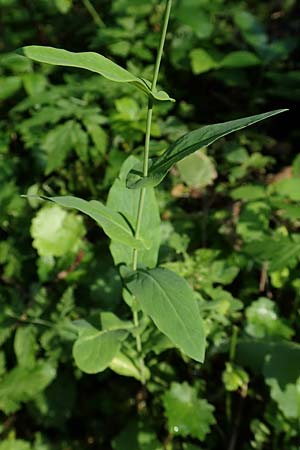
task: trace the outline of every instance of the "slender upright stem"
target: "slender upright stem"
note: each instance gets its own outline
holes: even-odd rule
[[[85,7],[93,19],[96,25],[100,27],[104,27],[105,25],[99,14],[93,5],[90,0],[82,0],[83,3]]]
[[[155,65],[151,88],[151,92],[155,92],[156,88],[162,56],[168,25],[172,3],[172,0],[167,0],[162,31]],[[148,105],[145,140],[143,160],[143,173],[144,177],[147,177],[148,173],[150,141],[153,109],[153,102],[152,98],[149,98]],[[144,204],[145,200],[146,188],[142,188],[140,192],[137,217],[135,229],[135,236],[138,240],[140,236]],[[138,258],[138,253],[137,248],[133,250],[132,266],[133,270],[137,270]],[[140,358],[141,380],[143,384],[145,384],[144,365],[144,361],[142,357]],[[140,334],[136,334],[136,344],[138,352],[141,353],[142,347]],[[138,327],[139,323],[138,313],[135,309],[133,313],[134,324]]]

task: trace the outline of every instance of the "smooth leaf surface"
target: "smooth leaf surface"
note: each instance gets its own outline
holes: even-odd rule
[[[182,352],[199,362],[203,362],[205,350],[205,338],[202,320],[200,314],[199,309],[192,290],[186,281],[172,271],[162,268],[157,268],[148,270],[141,269],[136,272],[130,274],[126,280],[126,284],[129,290],[138,300],[143,311],[152,318],[155,324],[161,332],[168,336],[171,341],[182,350]]]
[[[155,186],[160,183],[174,164],[196,151],[213,143],[217,140],[229,134],[286,111],[286,109],[281,109],[257,115],[218,124],[210,125],[205,126],[184,135],[172,144],[163,155],[153,160],[149,168],[149,173],[148,177],[143,177],[142,172],[134,168],[129,174],[127,178],[127,188],[139,188],[149,186]]]
[[[158,205],[155,194],[154,189],[147,189],[145,196],[145,207],[143,212],[140,230],[140,239],[149,241],[151,247],[147,250],[140,250],[138,257],[140,263],[151,268],[156,267],[160,243],[160,218]],[[136,225],[136,219],[138,212],[139,198],[140,196],[139,191],[126,189],[126,178],[128,173],[134,165],[138,163],[137,157],[130,156],[124,163],[121,169],[119,176],[113,184],[109,192],[107,206],[113,210],[121,214],[134,229]],[[116,241],[112,241],[110,248],[115,264],[125,263],[127,265],[131,265],[133,251],[121,243]]]
[[[120,348],[122,340],[126,337],[127,332],[122,330],[108,330],[100,331],[93,327],[87,328],[80,334],[73,347],[73,355],[77,366],[85,373],[94,374],[103,371],[110,365]]]
[[[160,101],[173,101],[166,92],[162,91],[151,92],[151,83],[147,80],[139,78],[129,72],[109,59],[100,54],[92,52],[82,52],[76,53],[57,48],[42,46],[28,46],[20,49],[19,53],[35,61],[55,65],[73,67],[85,69],[99,74],[112,81],[123,83],[128,83],[132,84],[154,99]]]
[[[95,200],[87,201],[80,198],[70,196],[52,197],[44,197],[43,195],[42,199],[49,200],[61,206],[75,209],[87,215],[96,221],[103,229],[106,234],[112,239],[122,242],[123,244],[134,248],[141,249],[145,248],[143,242],[140,240],[135,239],[130,228],[122,215],[104,205],[100,202]]]

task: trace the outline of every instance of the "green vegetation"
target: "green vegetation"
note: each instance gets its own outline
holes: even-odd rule
[[[30,1],[1,0],[3,39],[0,57],[1,116],[0,129],[0,346],[0,450],[61,450],[92,449],[133,450],[298,449],[300,430],[299,264],[300,260],[300,158],[294,150],[299,132],[293,122],[300,91],[296,4],[293,0],[266,3],[216,0],[174,0],[160,1],[42,1],[33,7]],[[268,118],[267,122],[246,128]]]

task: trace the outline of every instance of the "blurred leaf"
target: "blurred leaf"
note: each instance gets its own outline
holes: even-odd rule
[[[220,61],[219,66],[222,68],[240,68],[256,66],[261,64],[261,62],[259,58],[254,54],[250,52],[246,51],[235,51],[230,53],[229,53]]]
[[[206,50],[199,48],[195,49],[193,49],[190,53],[191,64],[193,72],[193,73],[197,75],[219,67],[218,63],[214,59]]]
[[[81,244],[81,240],[85,233],[85,229],[83,224],[83,220],[80,216],[70,213],[56,205],[51,206],[46,206],[39,210],[37,214],[33,219],[30,231],[33,238],[33,245],[37,250],[40,256],[62,256],[69,252],[76,252]]]
[[[26,402],[32,399],[47,386],[55,378],[56,370],[50,363],[39,360],[35,366],[31,368],[23,367],[17,367],[13,369],[4,376],[0,382],[0,409],[7,414],[17,411],[20,407],[21,402]]]
[[[43,148],[48,155],[47,165],[46,170],[46,175],[48,175],[54,171],[62,166],[69,152],[72,150],[73,146],[72,138],[74,125],[76,127],[77,125],[74,121],[70,120],[61,125],[59,125],[48,133],[45,137],[43,143]]]
[[[244,385],[248,383],[249,383],[249,377],[247,373],[247,372],[240,367],[229,362],[226,362],[226,366],[225,370],[222,375],[222,379],[226,390],[229,391],[235,391],[242,387]]]
[[[274,302],[267,298],[262,297],[252,303],[246,310],[246,316],[247,320],[246,327],[246,332],[250,335],[256,338],[262,338],[275,337],[289,339],[293,336],[294,333],[292,329],[283,322],[283,320],[278,317],[276,310],[276,306]]]
[[[7,77],[0,77],[0,100],[2,101],[12,96],[20,89],[22,85],[22,81],[20,77],[18,76],[11,76]]]
[[[182,437],[190,436],[195,437],[203,442],[210,431],[211,426],[216,423],[213,413],[215,408],[204,399],[199,399],[197,393],[196,389],[190,386],[185,382],[181,384],[172,382],[170,389],[163,394],[163,402],[170,432],[175,435],[184,436]]]
[[[71,9],[72,5],[72,0],[55,0],[55,3],[57,7],[61,13],[65,14]]]
[[[131,421],[121,433],[113,440],[112,445],[113,450],[161,450],[162,447],[156,436],[153,431],[142,424],[135,421]]]
[[[296,242],[289,237],[273,238],[265,236],[264,239],[257,242],[249,242],[243,249],[245,253],[260,262],[268,262],[268,268],[271,272],[283,269],[286,267],[295,267],[295,266],[299,260],[300,248],[300,243],[296,241]]]
[[[211,159],[202,152],[204,151],[199,151],[190,155],[177,163],[177,167],[179,171],[181,179],[191,188],[196,189],[202,189],[208,186],[212,185],[217,176],[217,174],[215,166]]]
[[[14,348],[17,359],[19,365],[30,368],[34,367],[35,363],[35,357],[38,346],[36,340],[36,329],[32,326],[25,326],[23,327],[19,327],[16,332],[14,340]]]

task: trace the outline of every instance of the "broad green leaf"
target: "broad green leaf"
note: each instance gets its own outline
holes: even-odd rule
[[[170,432],[175,435],[184,436],[182,437],[190,436],[203,441],[209,432],[212,425],[216,423],[213,413],[215,408],[204,399],[198,398],[197,391],[187,383],[185,382],[181,384],[172,382],[170,389],[163,395],[163,402]]]
[[[0,382],[0,410],[4,411],[7,414],[15,412],[19,409],[21,402],[25,402],[31,400],[51,382],[55,378],[56,372],[55,368],[50,363],[42,361],[39,361],[33,368],[21,367],[14,368],[3,377]]]
[[[290,339],[294,334],[293,330],[284,323],[283,320],[278,317],[276,310],[276,306],[274,302],[267,298],[262,297],[252,303],[246,310],[246,316],[247,320],[246,325],[246,332],[250,335],[256,338],[279,337],[287,339]]]
[[[138,190],[128,190],[126,187],[126,178],[128,173],[138,161],[135,157],[131,156],[124,163],[121,169],[119,176],[113,184],[109,192],[107,206],[122,215],[130,225],[132,229],[135,229],[138,210],[139,200],[140,194]],[[153,189],[147,189],[145,196],[145,207],[143,212],[140,233],[141,240],[147,240],[152,244],[149,249],[139,251],[138,257],[140,263],[151,268],[156,267],[160,243],[160,218],[158,204]],[[133,251],[121,243],[113,240],[111,244],[110,249],[116,265],[123,263],[129,266],[131,264]]]
[[[144,92],[147,96],[151,97],[155,100],[162,101],[173,101],[166,92],[162,91],[151,92],[151,83],[147,80],[139,78],[132,74],[109,59],[100,54],[92,52],[86,52],[76,53],[57,48],[42,46],[28,46],[20,49],[19,53],[35,61],[55,65],[82,68],[99,74],[112,81],[123,83],[128,83],[132,84]]]
[[[141,269],[136,272],[131,272],[125,281],[128,289],[137,299],[143,311],[151,317],[158,329],[168,337],[184,353],[197,361],[203,362],[205,350],[205,338],[202,320],[197,303],[195,299],[193,291],[185,280],[169,270],[162,268],[157,268],[149,270]]]
[[[143,249],[149,247],[141,240],[135,239],[129,226],[121,214],[105,206],[100,202],[95,200],[87,201],[80,198],[70,196],[52,197],[48,197],[42,196],[41,199],[49,200],[63,207],[75,209],[87,215],[96,221],[103,229],[106,234],[112,239],[120,242],[127,246],[139,249]],[[49,227],[53,225],[50,222]]]
[[[130,172],[127,178],[127,187],[132,188],[139,188],[149,186],[155,186],[160,183],[174,164],[198,150],[211,144],[217,140],[229,134],[271,117],[288,110],[282,109],[240,119],[218,124],[208,125],[188,133],[181,137],[171,145],[163,155],[151,161],[148,177],[144,177],[141,171],[135,168]]]
[[[36,248],[40,256],[62,256],[70,252],[76,252],[79,248],[85,233],[85,229],[82,217],[76,215],[72,212],[68,212],[57,205],[47,205],[38,211],[37,215],[33,218],[30,230],[33,241],[33,247]]]
[[[90,374],[94,374],[105,370],[111,363],[119,351],[123,339],[125,339],[127,332],[123,330],[108,330],[100,331],[93,327],[86,327],[80,334],[73,347],[73,355],[77,366],[84,372]]]

